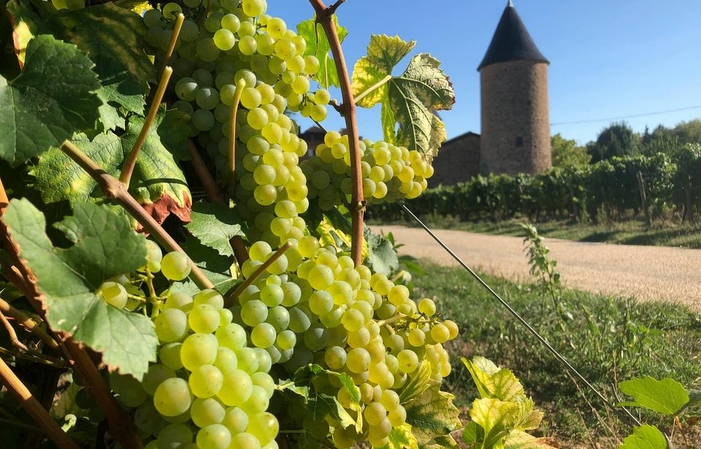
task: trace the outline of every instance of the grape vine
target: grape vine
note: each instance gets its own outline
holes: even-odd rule
[[[10,336],[18,326],[31,332],[10,351],[3,351],[0,380],[26,403],[25,412],[59,448],[91,447],[103,440],[111,447],[229,449],[350,447],[363,440],[375,447],[455,447],[449,433],[460,425],[451,395],[440,390],[441,380],[452,371],[444,344],[458,336],[457,324],[440,316],[433,298],[415,298],[381,259],[377,236],[367,240],[363,217],[367,205],[417,197],[426,189],[431,159],[446,134],[432,110],[449,108],[454,97],[448,80],[430,55],[416,55],[400,79],[391,77],[391,70],[414,45],[388,36],[373,36],[368,52],[350,77],[340,45],[345,32],[334,15],[344,0],[329,6],[310,0],[316,16],[293,31],[282,18],[267,14],[266,0],[193,0],[124,6],[111,3],[12,0],[3,18],[12,24],[17,66],[3,71],[0,128],[12,137],[0,145],[1,216],[3,297],[0,315],[13,317]],[[299,162],[309,151],[292,113],[324,122],[331,106],[346,119],[347,135],[329,130],[312,158]],[[367,108],[378,102],[397,113],[383,113],[384,141],[360,140],[355,116],[356,94]],[[16,373],[42,365],[56,367],[56,378],[42,386],[59,399],[48,415],[46,405],[35,401]],[[207,201],[193,200],[190,183],[204,186]],[[416,103],[411,111],[391,105],[409,97]],[[340,87],[342,103],[331,102],[331,88]],[[27,435],[14,428],[2,437],[23,438]],[[2,392],[0,403],[20,407]],[[186,175],[182,167],[191,167],[196,176]],[[170,214],[181,221],[169,226]]]

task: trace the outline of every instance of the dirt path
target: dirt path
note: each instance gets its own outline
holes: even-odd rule
[[[645,300],[664,300],[684,303],[701,311],[701,250],[645,246],[613,245],[576,242],[557,239],[545,239],[545,244],[550,250],[550,256],[558,263],[557,267],[566,286],[582,290]],[[522,239],[517,237],[485,235],[451,230],[439,230],[433,232],[471,268],[517,280],[525,280],[529,277],[527,259]],[[397,242],[406,245],[398,249],[400,253],[431,260],[442,265],[457,265],[453,258],[438,245],[423,229],[397,226],[373,226],[372,231],[392,232]]]

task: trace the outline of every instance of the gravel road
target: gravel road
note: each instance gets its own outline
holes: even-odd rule
[[[543,239],[550,252],[551,259],[556,260],[563,284],[571,288],[623,297],[634,297],[641,300],[664,300],[686,304],[701,312],[701,250],[661,247],[575,242],[557,239]],[[485,235],[453,230],[435,230],[435,234],[471,268],[519,281],[524,281],[529,279],[527,257],[522,238],[516,237]],[[399,253],[430,260],[441,265],[454,266],[458,263],[429,236],[423,229],[398,226],[372,226],[374,232],[393,233],[396,242],[406,245],[399,249]]]

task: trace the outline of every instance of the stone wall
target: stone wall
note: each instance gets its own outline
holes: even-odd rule
[[[440,184],[446,185],[450,185],[468,180],[479,173],[480,161],[480,135],[470,132],[468,132],[445,142],[440,149],[437,157],[433,159],[434,175],[428,179],[428,187],[434,187]]]

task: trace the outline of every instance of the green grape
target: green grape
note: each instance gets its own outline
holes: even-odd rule
[[[172,342],[174,343],[169,343],[163,346],[159,349],[159,359],[163,364],[169,368],[174,371],[181,369],[183,366],[180,357],[180,351],[183,343],[177,342]]]
[[[228,348],[235,351],[246,346],[246,331],[238,324],[234,323],[230,323],[225,326],[221,327],[216,331],[215,335],[219,345],[223,347]]]
[[[212,110],[216,108],[220,101],[220,97],[219,92],[215,89],[211,87],[201,87],[197,93],[196,98],[196,103],[199,108],[207,110]]]
[[[249,374],[243,370],[235,369],[223,374],[224,375],[222,387],[217,394],[217,398],[221,400],[226,406],[239,406],[245,402],[249,397],[251,393],[253,385]]]
[[[192,123],[195,128],[200,131],[207,131],[213,128],[215,124],[216,120],[213,113],[211,111],[203,109],[198,109],[193,113],[192,118]]]
[[[164,364],[154,364],[149,366],[148,372],[144,376],[142,380],[141,385],[144,390],[148,395],[153,396],[158,386],[165,380],[176,376],[174,370]]]
[[[268,315],[268,308],[264,302],[260,300],[251,300],[242,305],[241,313],[241,317],[244,322],[247,325],[252,327],[264,322]]]
[[[265,445],[273,441],[279,433],[279,424],[277,418],[273,414],[266,412],[260,412],[262,413],[253,414],[249,419],[249,423],[247,428],[247,432],[253,435],[257,438],[261,445]]]
[[[188,331],[188,318],[185,312],[176,308],[168,308],[163,311],[154,319],[154,323],[156,334],[159,340],[163,342],[174,342],[182,340],[186,335]]]
[[[397,356],[397,360],[399,364],[399,370],[406,373],[412,373],[418,368],[419,364],[419,360],[417,355],[414,351],[406,349],[398,352]]]
[[[226,412],[224,407],[217,399],[209,397],[211,398],[195,398],[191,406],[190,412],[191,418],[194,424],[201,428],[203,428],[209,425],[222,423],[223,422]]]
[[[289,329],[296,333],[301,333],[306,331],[311,325],[311,320],[309,314],[307,313],[300,307],[295,306],[289,309],[290,319]]]
[[[354,373],[361,373],[367,371],[368,368],[371,361],[370,355],[366,349],[362,348],[354,348],[349,351],[347,355],[346,365],[349,370]]]
[[[223,372],[213,365],[200,365],[191,372],[188,382],[189,382],[190,389],[195,396],[201,398],[207,398],[216,395],[222,387],[224,378]]]
[[[275,17],[269,19],[267,24],[267,28],[268,32],[274,39],[278,40],[282,38],[287,30],[287,27],[283,19]]]
[[[372,426],[379,426],[386,417],[386,410],[384,406],[379,402],[372,402],[366,406],[363,412],[363,415],[367,422]]]
[[[264,322],[256,325],[251,332],[251,340],[254,345],[259,348],[266,348],[273,345],[277,336],[277,333],[274,327],[268,323]]]
[[[438,343],[444,343],[449,340],[450,336],[450,331],[444,324],[438,324],[431,328],[430,334],[433,340]]]
[[[264,0],[242,0],[242,8],[245,14],[250,17],[255,17],[260,16],[264,14],[267,8],[267,2]]]
[[[215,361],[217,353],[218,340],[213,334],[195,333],[187,337],[183,342],[181,349],[181,360],[185,368],[192,371],[199,366],[211,364]]]
[[[268,317],[266,318],[266,322],[272,325],[276,332],[280,332],[288,328],[290,320],[290,317],[288,309],[282,306],[276,306],[269,309]]]
[[[182,8],[176,3],[171,2],[164,5],[162,10],[163,12],[163,16],[168,19],[174,19],[177,15],[182,13]]]
[[[185,253],[173,251],[164,255],[161,264],[161,271],[167,279],[175,281],[180,281],[186,278],[190,273],[191,268],[189,259]]]
[[[197,41],[196,48],[196,52],[198,57],[207,62],[211,62],[216,60],[220,54],[220,49],[217,47],[212,38],[203,38]]]
[[[236,38],[233,32],[225,28],[221,28],[214,33],[213,37],[213,41],[217,48],[222,51],[227,51],[232,49],[236,43]]]
[[[234,14],[228,13],[223,16],[220,23],[222,28],[231,31],[232,33],[236,33],[239,30],[241,23],[238,17]]]
[[[224,425],[218,424],[212,424],[202,428],[197,434],[196,440],[198,449],[227,449],[231,441],[231,432]]]
[[[188,323],[193,332],[209,333],[213,333],[219,326],[221,319],[219,312],[216,308],[208,304],[199,304],[194,307],[188,316]]]
[[[143,19],[145,24],[148,28],[162,28],[165,26],[165,22],[161,13],[161,12],[156,9],[150,9],[145,11],[143,15]],[[59,0],[59,1],[63,6],[60,8],[56,6],[57,0],[52,0],[52,2],[57,9],[64,9],[65,7],[65,1]]]
[[[337,346],[334,346],[327,349],[324,355],[324,359],[328,367],[333,370],[339,370],[346,364],[347,354],[345,350],[341,347]]]
[[[127,303],[128,297],[126,289],[119,283],[111,281],[105,281],[98,289],[97,294],[107,303],[119,309],[121,309],[125,307]]]
[[[256,350],[252,348],[248,347],[244,347],[237,350],[236,352],[238,363],[238,368],[250,374],[251,374],[257,371],[259,367],[259,363],[258,354]]]
[[[245,431],[248,425],[249,419],[248,415],[241,409],[237,407],[227,407],[225,413],[223,420],[222,419],[221,424],[225,425],[232,433],[234,435],[241,433]]]
[[[242,432],[237,434],[232,437],[231,446],[238,449],[261,449],[261,445],[257,437],[247,432]]]
[[[223,308],[224,304],[224,298],[220,293],[213,289],[203,289],[198,292],[193,298],[194,305],[209,304],[217,310]]]
[[[193,441],[193,435],[191,429],[186,425],[178,423],[174,423],[168,425],[161,430],[157,438],[157,448],[184,448]]]
[[[189,389],[187,381],[177,377],[173,377],[165,380],[159,385],[154,394],[153,398],[155,407],[160,414],[167,417],[174,417],[183,414],[190,408],[191,402],[191,393]]]
[[[291,349],[296,345],[297,339],[296,334],[291,330],[284,330],[277,335],[276,343],[279,348],[284,350]]]

